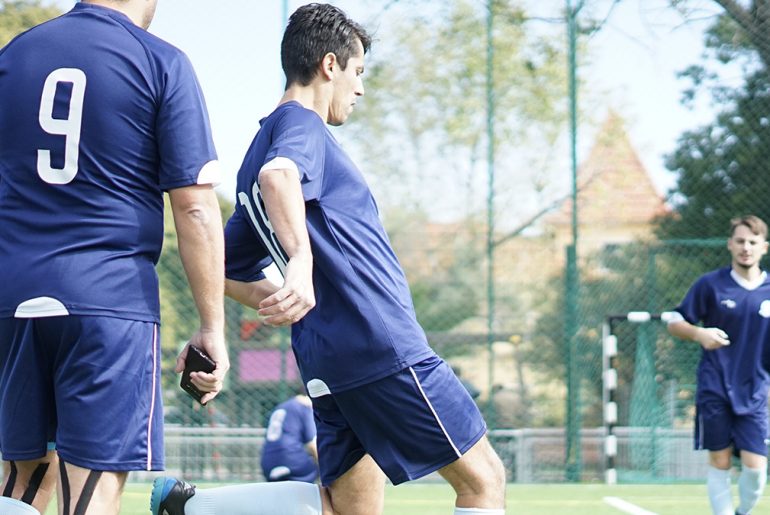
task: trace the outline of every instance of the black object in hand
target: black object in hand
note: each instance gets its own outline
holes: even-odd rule
[[[213,372],[216,367],[216,363],[203,351],[196,347],[191,345],[188,349],[185,368],[182,375],[180,386],[184,390],[202,405],[201,398],[207,392],[203,392],[190,382],[190,373],[200,371],[208,373]]]

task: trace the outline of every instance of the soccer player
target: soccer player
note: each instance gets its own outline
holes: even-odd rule
[[[707,489],[713,513],[719,515],[748,514],[762,495],[766,482],[768,421],[768,392],[770,376],[763,363],[763,355],[770,351],[770,283],[765,272],[760,269],[760,259],[768,252],[767,225],[755,215],[732,219],[727,246],[732,258],[731,266],[712,271],[699,278],[690,289],[668,324],[668,331],[676,337],[696,342],[703,348],[697,374],[695,434],[695,448],[709,450],[709,466],[707,476]],[[733,454],[740,456],[742,468],[738,482],[740,500],[738,508],[734,513],[730,485],[731,458]]]
[[[316,431],[310,398],[303,391],[278,405],[271,413],[261,454],[261,465],[265,478],[269,481],[302,481],[312,483],[318,479]]]
[[[281,59],[288,84],[276,111],[264,119],[238,174],[237,207],[226,228],[227,294],[271,318],[272,324],[292,324],[293,348],[314,409],[322,487],[300,482],[265,483],[199,490],[174,478],[156,478],[151,503],[153,513],[196,515],[214,513],[243,514],[347,514],[375,515],[383,510],[385,474],[394,485],[438,471],[456,491],[456,514],[503,514],[506,473],[487,439],[485,424],[474,401],[446,363],[434,354],[417,322],[407,282],[380,221],[377,206],[364,178],[327,127],[344,124],[363,92],[364,55],[372,42],[366,31],[337,8],[326,4],[309,4],[292,14],[282,40]],[[280,290],[264,298],[263,268],[273,260],[286,278]]]
[[[129,470],[160,470],[164,463],[160,383],[159,288],[155,268],[163,238],[163,192],[168,190],[178,234],[180,252],[200,316],[200,327],[190,341],[208,352],[219,364],[213,374],[192,374],[207,401],[216,395],[229,364],[224,343],[224,246],[220,212],[212,184],[218,179],[218,165],[202,94],[189,60],[181,51],[145,31],[155,12],[156,0],[84,0],[64,15],[21,34],[0,51],[0,312],[0,444],[5,470],[0,499],[0,514],[26,513],[19,500],[44,512],[59,477],[59,513],[118,514],[123,485]],[[187,346],[178,357],[177,368],[184,366]]]

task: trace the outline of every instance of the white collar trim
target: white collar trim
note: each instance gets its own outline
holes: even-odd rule
[[[755,290],[764,283],[767,277],[767,273],[764,271],[762,271],[759,277],[754,281],[749,281],[744,278],[738,274],[734,269],[731,269],[730,274],[733,279],[743,288],[749,290]]]

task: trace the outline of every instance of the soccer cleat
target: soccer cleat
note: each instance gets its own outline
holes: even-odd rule
[[[150,510],[153,515],[185,515],[184,506],[188,499],[195,495],[195,486],[181,480],[170,477],[159,477],[154,480],[150,503]]]

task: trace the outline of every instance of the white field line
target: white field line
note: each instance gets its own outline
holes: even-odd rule
[[[603,500],[605,503],[625,513],[632,515],[658,515],[653,512],[646,510],[624,500],[620,498],[616,497],[604,497]]]

